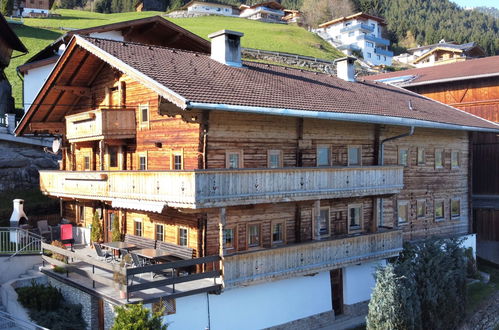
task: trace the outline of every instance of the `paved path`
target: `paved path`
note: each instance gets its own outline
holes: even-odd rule
[[[488,330],[497,329],[499,326],[499,290],[493,296],[489,298],[471,318],[467,320],[465,324],[460,327],[459,330]]]

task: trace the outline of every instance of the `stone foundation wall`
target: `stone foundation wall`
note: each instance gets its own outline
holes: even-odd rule
[[[367,315],[368,313],[368,307],[369,301],[364,301],[366,302],[361,302],[356,304],[348,305],[344,304],[344,313],[345,315],[354,316],[360,316]]]
[[[269,328],[266,330],[299,330],[318,329],[329,326],[334,322],[335,318],[334,311],[326,312],[310,316],[311,317],[304,318]]]
[[[28,145],[23,143],[19,143],[0,140],[0,192],[11,190],[38,188],[39,184],[39,170],[52,169],[58,169],[57,157],[51,154],[44,152],[43,147]]]

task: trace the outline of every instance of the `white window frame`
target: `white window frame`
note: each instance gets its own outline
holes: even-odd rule
[[[225,226],[223,229],[223,244],[224,244],[223,248],[226,250],[235,250],[236,248],[236,226]],[[226,243],[226,237],[225,233],[229,230],[233,231],[232,232],[232,246],[227,246]]]
[[[354,204],[349,204],[347,210],[347,223],[348,233],[352,233],[362,231],[363,227],[363,204],[361,203],[358,203]],[[357,226],[351,226],[351,214],[350,210],[353,208],[360,208],[360,214],[359,225]]]
[[[398,165],[403,165],[401,166],[408,167],[409,165],[409,160],[410,156],[409,152],[409,148],[405,147],[399,147],[398,150],[397,159]],[[405,162],[404,164],[402,161],[402,152],[405,152],[406,157]]]
[[[154,230],[155,228],[155,240],[162,241],[165,241],[165,231],[164,224],[159,223],[155,223]],[[162,239],[160,240],[158,238],[158,227],[160,227],[162,228],[161,233]]]
[[[317,145],[316,150],[316,166],[319,167],[325,167],[332,166],[332,152],[331,145],[323,144],[319,144],[321,145]],[[327,149],[328,157],[328,163],[326,164],[319,164],[319,149]]]
[[[135,236],[138,236],[143,237],[144,231],[143,223],[142,219],[138,218],[135,218],[134,221],[134,226],[133,231]],[[140,235],[137,235],[137,223],[140,223]]]
[[[410,208],[410,204],[408,200],[398,200],[397,203],[397,225],[405,225],[409,223]],[[401,221],[400,212],[400,207],[403,207],[401,206],[405,206],[406,210],[405,219],[405,221]]]
[[[267,167],[270,168],[282,168],[283,166],[283,162],[282,151],[280,150],[268,150],[267,155]],[[276,167],[272,167],[271,164],[271,157],[274,156],[278,156],[278,166]]]
[[[449,211],[451,220],[459,220],[461,217],[462,210],[461,205],[461,199],[459,198],[451,198],[450,203],[450,208],[449,206],[450,213]],[[452,205],[454,202],[458,202],[459,209],[459,213],[456,215],[453,214],[453,209]]]
[[[271,236],[271,244],[272,246],[281,245],[286,243],[286,221],[284,220],[275,220],[271,222],[271,228],[270,232]],[[275,241],[273,235],[274,237],[274,226],[278,224],[281,224],[282,228],[282,233],[281,231],[282,237],[282,239],[280,240]]]
[[[444,168],[445,163],[444,161],[445,153],[444,155],[444,150],[440,148],[436,148],[434,154],[434,165],[435,169],[440,169]],[[437,154],[440,154],[441,161],[440,165],[437,165]]]
[[[451,169],[458,169],[460,166],[460,155],[459,151],[455,150],[452,150],[451,153]],[[454,164],[454,156],[455,158],[456,164]]]
[[[347,147],[347,162],[348,166],[362,166],[362,146],[358,145],[351,145]],[[359,162],[355,164],[351,163],[350,156],[350,150],[352,150],[355,149],[357,150],[358,161]]]
[[[434,216],[435,222],[438,222],[445,221],[445,200],[443,199],[435,199],[434,202]],[[437,211],[436,213],[438,203],[442,203],[442,217],[437,218]]]
[[[185,159],[184,158],[184,150],[183,148],[180,150],[173,150],[171,151],[170,164],[170,169],[172,170],[184,170]],[[181,158],[181,164],[180,169],[178,168],[176,168],[176,164],[175,159],[176,156],[180,156]]]
[[[242,150],[230,150],[226,151],[226,168],[244,168],[244,166],[243,155],[244,155]],[[238,167],[230,167],[230,155],[234,155],[232,154],[237,154],[239,158],[238,157],[239,162]]]
[[[178,227],[177,234],[178,235],[177,242],[179,246],[189,246],[189,229],[186,227],[180,226],[182,227]],[[184,229],[185,231],[185,244],[182,244],[182,240],[183,238],[181,234]]]
[[[424,199],[418,199],[416,202],[416,218],[421,219],[425,218],[426,216],[427,208],[426,204],[426,200]],[[423,209],[423,215],[420,215],[419,212],[419,206],[422,205]]]
[[[148,170],[148,156],[147,152],[142,152],[138,153],[138,170],[142,170],[144,171]],[[145,158],[145,167],[143,170],[141,167],[141,158]]]
[[[144,103],[146,104],[140,104],[139,107],[139,115],[140,127],[143,128],[149,128],[150,118],[150,108],[149,103]],[[144,120],[143,115],[143,110],[146,109],[147,109],[147,120]]]

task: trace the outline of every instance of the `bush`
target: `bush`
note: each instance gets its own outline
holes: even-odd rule
[[[82,306],[79,304],[70,304],[66,303],[58,309],[53,311],[44,312],[40,311],[30,311],[29,315],[31,319],[36,321],[38,325],[54,330],[80,330],[86,328],[86,324],[82,317]]]
[[[164,308],[151,314],[151,310],[145,307],[141,304],[132,304],[121,307],[115,307],[116,316],[115,321],[111,330],[167,330],[167,325],[162,324],[162,317],[164,312]]]
[[[18,296],[18,301],[26,308],[31,310],[47,312],[45,311],[53,311],[59,308],[60,304],[63,299],[62,295],[58,289],[51,286],[47,286],[39,284],[33,281],[31,286],[23,287],[16,289]]]
[[[102,236],[102,228],[100,222],[99,215],[97,211],[95,211],[93,216],[91,230],[91,238],[92,242],[98,242],[101,240]]]
[[[118,217],[115,217],[113,222],[111,232],[112,230],[112,241],[115,242],[121,241],[121,235],[120,230],[119,221]]]
[[[381,280],[377,283],[373,293],[374,302],[369,304],[368,329],[453,329],[457,327],[465,314],[466,298],[466,260],[464,249],[460,247],[462,240],[452,239],[445,239],[441,240],[427,240],[417,244],[406,245],[402,253],[392,266],[393,270],[388,269],[386,274],[378,271]],[[405,290],[415,297],[409,299]],[[414,282],[414,287],[410,287],[412,278]],[[393,279],[390,281],[384,278]]]
[[[61,254],[54,252],[52,252],[52,258],[58,260],[62,262],[67,263],[67,257]],[[62,249],[66,250],[66,246],[61,242],[57,240],[53,241],[52,241],[51,245]]]

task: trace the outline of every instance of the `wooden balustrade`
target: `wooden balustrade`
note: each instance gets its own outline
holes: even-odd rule
[[[134,138],[136,134],[135,110],[127,109],[98,109],[72,115],[66,116],[66,129],[68,142],[76,142],[97,140],[106,139],[117,139]]]
[[[294,277],[302,275],[306,275],[369,261],[396,256],[402,249],[402,230],[391,230],[371,234],[312,242],[250,252],[246,252],[225,256],[223,262],[224,267],[223,271],[225,287],[234,287]]]
[[[399,166],[373,166],[371,167],[305,168],[197,170],[189,171],[108,171],[86,172],[62,171],[40,171],[40,186],[43,193],[54,196],[101,200],[126,199],[157,202],[163,202],[170,207],[195,208],[221,207],[234,205],[311,200],[322,198],[336,198],[393,194],[399,192],[403,187],[403,168]]]

